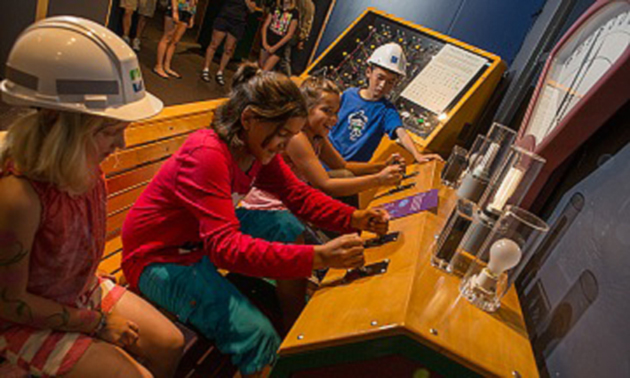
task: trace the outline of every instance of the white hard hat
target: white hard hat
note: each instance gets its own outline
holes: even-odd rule
[[[367,63],[373,64],[403,76],[406,76],[406,58],[402,48],[398,43],[387,43],[374,50]]]
[[[163,104],[158,98],[145,91],[144,85],[137,57],[131,48],[112,31],[92,21],[70,16],[59,16],[45,19],[30,26],[19,35],[9,55],[6,66],[5,79],[0,84],[3,100],[9,104],[32,106],[92,114],[125,121],[133,121],[153,116],[161,111]]]

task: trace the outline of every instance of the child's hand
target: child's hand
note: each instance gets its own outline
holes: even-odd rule
[[[365,264],[363,241],[357,234],[348,234],[339,237],[328,242],[323,245],[318,245],[314,247],[313,269],[330,268],[354,268],[362,266]]]
[[[401,166],[396,164],[394,165],[389,165],[387,166],[377,174],[379,185],[395,185],[399,184],[402,179],[402,176],[404,172],[404,168]]]
[[[191,17],[190,22],[189,20],[188,28],[192,28],[194,25],[194,17],[195,16]]]
[[[388,233],[390,215],[385,210],[379,209],[369,209],[367,210],[356,210],[352,215],[351,226],[356,229],[368,231],[381,235]]]
[[[100,339],[123,348],[131,346],[137,342],[140,330],[136,323],[114,314],[104,315],[106,318],[105,328],[101,329],[96,336]]]
[[[433,160],[442,161],[443,161],[443,159],[440,155],[436,154],[426,154],[416,157],[416,162],[420,164],[421,163],[425,163]]]
[[[386,165],[392,165],[397,164],[395,165],[400,165],[403,169],[406,168],[406,162],[404,158],[398,153],[393,153],[386,161]]]
[[[172,14],[173,21],[176,23],[178,23],[180,22],[179,15],[177,10],[173,9]]]

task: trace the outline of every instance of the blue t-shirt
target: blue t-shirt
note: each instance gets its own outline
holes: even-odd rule
[[[402,126],[402,122],[394,105],[384,98],[377,101],[366,101],[359,95],[359,88],[350,88],[342,94],[338,121],[329,134],[329,139],[346,161],[354,161],[365,162],[369,161],[380,142],[384,134],[388,134],[391,140],[396,138],[396,129]]]

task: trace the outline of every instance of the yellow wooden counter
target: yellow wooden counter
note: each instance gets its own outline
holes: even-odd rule
[[[515,289],[511,289],[504,299],[501,308],[494,314],[484,313],[459,296],[459,279],[441,272],[430,265],[430,246],[455,203],[455,196],[452,190],[441,186],[439,178],[442,162],[432,162],[408,167],[408,172],[418,170],[420,174],[403,183],[417,182],[415,188],[372,201],[371,207],[439,187],[439,205],[437,210],[424,212],[392,221],[390,231],[401,231],[402,237],[396,242],[366,250],[367,265],[388,258],[390,262],[387,273],[359,279],[349,283],[341,281],[346,271],[331,270],[282,344],[279,360],[272,372],[273,376],[315,377],[386,376],[390,377],[469,376],[537,377],[538,373]],[[364,238],[373,236],[365,233]]]

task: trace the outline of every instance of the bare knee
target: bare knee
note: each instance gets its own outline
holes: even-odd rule
[[[152,356],[148,356],[151,360],[178,359],[183,352],[185,341],[182,332],[174,325],[170,324],[169,327],[164,327],[163,331],[158,335],[155,336],[151,342],[151,346],[147,352]]]
[[[224,52],[225,55],[231,57],[233,56],[235,49],[234,47],[225,47]]]
[[[216,51],[220,45],[221,42],[213,39],[210,44],[208,48]]]
[[[184,336],[178,328],[174,326],[171,330],[168,331],[164,337],[163,343],[166,349],[170,354],[178,356],[182,354],[183,352],[185,341]]]

